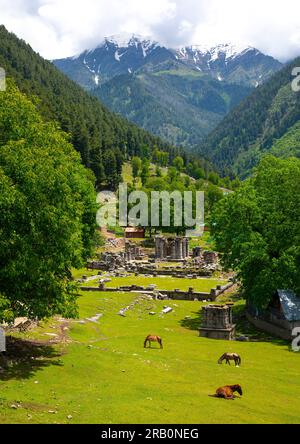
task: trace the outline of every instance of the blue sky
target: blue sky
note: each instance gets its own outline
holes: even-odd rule
[[[211,44],[227,42],[253,46],[281,60],[286,60],[300,55],[300,0],[253,0],[249,1],[239,0],[83,0],[0,0],[0,22],[25,40],[44,57],[50,59],[70,56],[96,45],[102,41],[103,37],[124,32],[146,35],[170,47],[192,44]]]

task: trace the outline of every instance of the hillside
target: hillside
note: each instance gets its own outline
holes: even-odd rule
[[[222,44],[212,48],[198,46],[170,49],[150,39],[134,35],[124,35],[107,38],[96,47],[70,58],[54,61],[55,65],[72,79],[91,92],[102,101],[113,111],[118,113],[147,130],[163,138],[169,142],[187,148],[192,148],[211,132],[222,120],[226,114],[250,94],[251,90],[262,83],[282,66],[280,62],[251,47],[240,47],[230,44]]]
[[[116,157],[113,162],[122,162],[122,156],[126,155],[139,154],[143,146],[148,146],[151,150],[154,145],[170,153],[170,160],[180,152],[177,148],[172,147],[158,138],[139,128],[111,112],[95,98],[91,96],[57,69],[53,64],[45,60],[37,54],[23,41],[17,38],[14,34],[8,33],[4,26],[0,26],[0,66],[4,68],[8,77],[12,77],[22,92],[31,97],[35,96],[38,109],[43,117],[47,120],[56,120],[64,131],[71,135],[71,140],[76,149],[81,154],[84,164],[93,169],[100,184],[105,180],[112,162],[112,157]]]
[[[241,177],[247,176],[265,153],[270,152],[280,157],[295,156],[300,157],[300,129],[299,125],[300,115],[300,94],[293,91],[291,85],[293,79],[292,72],[293,67],[300,66],[300,58],[298,58],[277,73],[263,85],[259,87],[224,119],[221,123],[204,141],[199,147],[199,152],[208,156],[216,166],[221,173],[226,174],[230,172],[236,173]]]
[[[164,63],[156,67],[156,71],[153,73],[142,70],[133,75],[129,74],[115,77],[91,92],[112,110],[121,114],[138,125],[176,145],[190,148],[194,146],[218,124],[229,111],[252,91],[249,87],[226,84],[213,79],[209,76],[187,68],[175,62],[173,67]]]

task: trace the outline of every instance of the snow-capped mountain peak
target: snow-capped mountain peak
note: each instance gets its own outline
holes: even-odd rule
[[[68,59],[56,62],[59,67],[74,64],[78,67],[78,77],[89,79],[83,83],[90,89],[96,86],[100,86],[108,80],[120,75],[133,75],[144,70],[146,72],[158,71],[163,66],[162,71],[174,68],[179,69],[184,65],[194,71],[208,75],[221,82],[240,82],[245,85],[255,87],[262,83],[270,74],[281,66],[279,62],[250,46],[231,43],[227,42],[214,45],[197,45],[183,46],[172,49],[158,43],[150,37],[143,36],[136,34],[123,33],[105,37],[99,45],[76,56]]]
[[[120,48],[125,48],[131,46],[138,46],[138,45],[143,43],[149,45],[159,44],[148,37],[137,34],[121,33],[123,34],[119,34],[108,37],[105,37],[103,43],[105,44],[110,43]]]
[[[230,43],[223,43],[214,46],[206,45],[194,45],[183,47],[178,48],[176,52],[180,60],[181,59],[189,59],[192,55],[195,62],[200,58],[206,57],[209,62],[213,62],[221,58],[224,60],[234,59],[234,58],[244,54],[248,51],[256,49],[250,46],[241,45]]]
[[[252,47],[243,45],[230,43],[229,42],[227,43],[222,43],[214,46],[210,46],[192,45],[191,48],[193,50],[202,52],[203,54],[207,53],[218,54],[224,54],[226,59],[229,59],[250,49],[254,49]]]
[[[127,50],[131,48],[136,50],[141,51],[143,58],[146,58],[149,53],[155,49],[160,46],[159,43],[153,40],[149,37],[142,36],[137,34],[132,34],[124,33],[122,34],[116,35],[105,38],[101,46],[105,45],[108,51],[111,46],[114,46],[116,49],[115,56],[115,60],[120,61],[121,56],[118,50],[122,50],[122,55],[125,53],[123,50]]]
[[[239,64],[240,70],[248,71],[250,66],[257,67],[258,75],[252,78],[252,74],[238,74],[245,81],[252,86],[256,87],[265,80],[264,69],[267,77],[269,72],[267,66],[270,64],[280,66],[280,63],[270,57],[265,55],[255,48],[250,46],[230,43],[221,43],[214,46],[206,45],[193,45],[184,47],[180,47],[172,51],[178,61],[187,65],[192,68],[209,75],[220,81],[230,81],[232,77],[236,83],[235,69],[237,71]],[[259,77],[260,73],[262,68],[263,75]]]

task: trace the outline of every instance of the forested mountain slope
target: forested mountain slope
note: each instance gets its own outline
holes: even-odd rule
[[[70,133],[73,145],[81,154],[83,162],[94,171],[100,184],[110,172],[111,164],[121,164],[123,156],[129,156],[135,154],[139,155],[143,147],[147,146],[150,150],[156,145],[161,149],[170,153],[171,160],[181,151],[122,118],[114,114],[101,104],[97,98],[91,96],[75,83],[62,73],[51,63],[45,60],[33,51],[30,46],[6,30],[4,26],[0,26],[0,66],[4,68],[8,77],[13,78],[21,91],[32,97],[37,96],[36,102],[41,115],[47,120],[56,120],[64,131]]]
[[[173,61],[174,66],[170,68],[170,63],[156,66],[156,71],[151,73],[144,69],[133,75],[129,74],[115,77],[92,91],[96,96],[112,110],[121,114],[138,125],[176,145],[191,149],[215,127],[229,111],[251,92],[250,87],[226,83],[213,79],[209,76],[186,67]]]
[[[298,58],[270,78],[264,85],[260,86],[224,119],[221,123],[199,146],[199,152],[208,156],[223,175],[232,172],[236,173],[241,177],[247,176],[265,153],[270,152],[280,157],[295,156],[300,157],[300,92],[295,92],[292,88],[292,82],[295,78],[292,74],[293,68],[300,66],[300,58]]]

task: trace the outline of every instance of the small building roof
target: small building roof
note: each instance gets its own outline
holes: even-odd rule
[[[131,227],[127,227],[126,229],[125,227],[125,232],[128,233],[144,232],[146,230],[143,228]]]
[[[277,292],[279,297],[282,308],[285,318],[289,321],[300,321],[300,297],[299,297],[291,290],[278,290]]]

